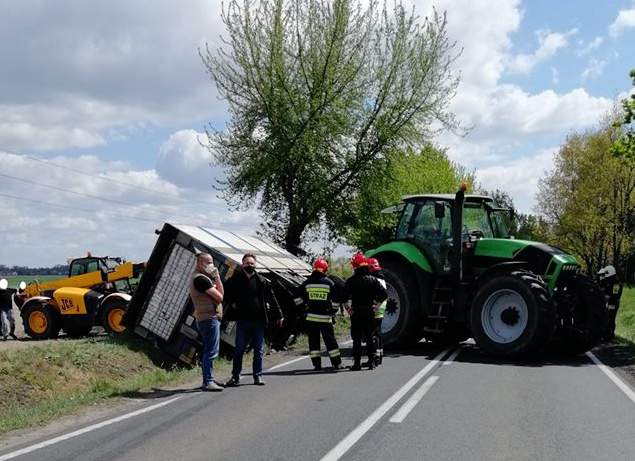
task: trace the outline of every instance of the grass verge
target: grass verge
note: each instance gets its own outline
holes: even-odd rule
[[[89,339],[78,341],[62,341],[39,346],[0,352],[0,435],[15,429],[46,423],[59,416],[70,413],[78,408],[110,397],[125,396],[163,384],[174,384],[194,379],[201,372],[196,368],[190,369],[171,364],[161,363],[157,353],[141,340],[129,337],[114,339]]]
[[[635,348],[635,287],[625,287],[623,292],[619,310],[616,320],[616,335],[622,340],[631,343]]]

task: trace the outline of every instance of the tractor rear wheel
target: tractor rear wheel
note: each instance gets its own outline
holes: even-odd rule
[[[485,281],[476,294],[471,309],[471,328],[476,343],[486,352],[497,356],[512,357],[531,354],[543,348],[551,338],[555,329],[556,311],[546,285],[542,279],[529,271],[520,270],[514,272],[498,274]]]
[[[395,345],[408,346],[415,344],[420,341],[423,336],[422,325],[422,314],[419,302],[420,298],[420,290],[411,268],[396,260],[381,261],[385,278],[388,297],[386,311],[381,325],[382,338],[385,346]]]
[[[568,284],[566,292],[559,292],[556,296],[560,318],[559,326],[554,343],[556,349],[568,354],[579,354],[590,350],[600,342],[604,333],[608,319],[608,313],[603,292],[594,281],[587,277],[576,274]]]
[[[47,305],[42,303],[30,303],[23,307],[21,314],[23,321],[25,331],[28,336],[35,339],[52,339],[58,336],[60,329],[59,319],[56,311]]]
[[[101,309],[100,321],[105,330],[109,333],[117,335],[121,334],[125,331],[126,327],[121,323],[127,307],[126,301],[119,298],[108,300],[106,303]]]

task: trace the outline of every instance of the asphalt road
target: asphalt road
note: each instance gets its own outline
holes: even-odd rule
[[[250,376],[243,376],[243,386],[218,393],[176,392],[139,404],[138,409],[146,412],[112,421],[112,416],[103,419],[102,426],[77,434],[67,432],[0,452],[0,460],[284,460],[423,460],[635,460],[635,403],[586,356],[569,359],[548,357],[535,363],[504,363],[484,357],[474,346],[463,345],[458,355],[422,344],[419,348],[388,357],[378,370],[357,372],[347,371],[314,373],[307,358],[267,372],[265,387],[254,386]]]

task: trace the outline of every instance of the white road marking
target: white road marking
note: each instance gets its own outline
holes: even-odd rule
[[[462,350],[460,347],[450,355],[450,357],[443,362],[442,366],[444,366],[451,365],[454,361],[458,355]]]
[[[634,403],[635,403],[635,391],[627,384],[621,379],[608,367],[601,362],[592,352],[589,351],[585,353],[611,381]]]
[[[393,423],[401,423],[415,407],[430,389],[439,378],[438,376],[432,376],[426,380],[420,387],[400,408],[390,419],[389,421]]]
[[[283,367],[302,360],[306,359],[310,357],[309,355],[305,355],[303,356],[302,356],[274,366],[263,371],[263,373],[266,373]],[[352,340],[350,340],[340,344],[341,346],[346,345],[352,343]]]
[[[67,440],[92,431],[102,428],[133,417],[152,411],[170,404],[184,397],[181,395],[154,405],[137,410],[118,417],[114,418],[77,430],[73,432],[50,439],[0,456],[0,461],[4,461],[15,458],[22,455],[27,454],[42,448]]]
[[[422,379],[427,374],[436,367],[439,362],[452,348],[448,348],[439,354],[396,392],[390,397],[367,418],[351,432],[322,458],[321,461],[337,461],[358,441],[395,405],[400,401],[402,397]]]

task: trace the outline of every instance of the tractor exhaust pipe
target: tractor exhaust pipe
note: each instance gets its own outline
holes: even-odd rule
[[[462,254],[463,250],[462,241],[463,217],[463,207],[467,185],[465,182],[461,182],[460,190],[456,193],[452,214],[453,253],[452,251],[451,268],[452,272],[457,282],[461,282],[463,278],[463,263]]]

